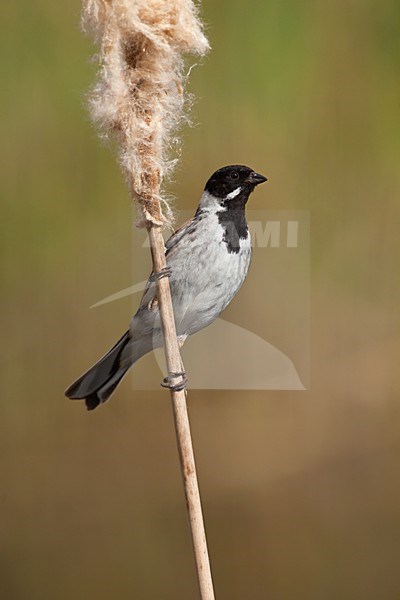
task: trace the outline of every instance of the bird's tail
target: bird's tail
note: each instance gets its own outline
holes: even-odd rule
[[[106,402],[120,381],[135,360],[128,360],[125,356],[123,361],[121,356],[131,339],[128,330],[115,345],[96,363],[85,373],[69,386],[65,392],[66,396],[71,399],[85,399],[86,406],[88,410],[93,410],[100,404]]]

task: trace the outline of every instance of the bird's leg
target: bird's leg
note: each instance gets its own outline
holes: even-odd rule
[[[186,376],[186,372],[184,370],[182,359],[180,359],[181,365],[181,371],[177,372],[171,372],[168,376],[164,378],[163,383],[162,381],[161,386],[176,391],[180,391],[186,388],[186,384],[188,380]],[[180,349],[182,347],[188,335],[182,335],[177,337],[178,344]],[[181,377],[181,381],[176,384],[172,384],[171,380],[177,377]]]

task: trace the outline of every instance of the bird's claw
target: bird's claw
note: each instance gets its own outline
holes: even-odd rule
[[[173,391],[181,391],[185,389],[188,380],[184,371],[179,372],[170,372],[169,376],[165,377],[161,385],[162,387],[167,388]],[[175,384],[170,381],[178,377],[182,377],[181,381]]]
[[[158,280],[163,278],[166,277],[170,277],[172,273],[172,269],[170,267],[166,267],[157,272],[153,272],[151,275],[149,279],[153,282],[158,279]]]

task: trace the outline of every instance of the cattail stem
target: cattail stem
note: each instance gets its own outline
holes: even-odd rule
[[[192,442],[187,407],[185,390],[177,391],[170,389],[178,448],[179,453],[187,508],[198,581],[201,600],[215,600],[204,524]],[[184,370],[177,339],[169,281],[166,277],[157,280],[157,290],[161,321],[164,339],[164,347],[168,373],[177,373]],[[153,262],[153,269],[155,273],[163,270],[166,266],[164,242],[160,227],[151,224],[148,228]],[[171,384],[175,383],[175,379],[171,376]]]
[[[185,393],[184,391],[178,392],[171,391],[177,441],[181,464],[189,520],[200,595],[201,600],[215,600],[214,592],[204,524],[199,490],[188,415]]]
[[[100,48],[98,58],[101,66],[99,79],[92,92],[90,101],[92,117],[98,123],[104,137],[115,140],[121,166],[129,186],[132,198],[140,209],[143,225],[147,227],[150,239],[154,274],[166,268],[166,262],[162,227],[173,218],[170,208],[160,191],[163,179],[171,170],[176,162],[169,157],[170,148],[176,141],[176,130],[182,121],[185,98],[184,89],[184,55],[188,53],[203,55],[210,47],[203,33],[196,7],[192,0],[83,0],[83,24],[85,29],[92,33]],[[171,390],[174,417],[201,598],[203,600],[213,600],[214,596],[188,418],[185,391]],[[159,310],[164,340],[164,348],[170,383],[175,384],[181,378],[171,375],[183,371],[176,331],[169,280],[165,277],[156,279]]]

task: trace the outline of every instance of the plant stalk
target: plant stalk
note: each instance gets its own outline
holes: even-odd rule
[[[186,399],[186,389],[178,391],[170,389],[171,400],[173,409],[175,428],[190,528],[200,595],[201,600],[215,600],[209,557],[199,490]],[[177,338],[175,324],[169,280],[168,277],[156,278],[159,309],[164,341],[164,346],[167,368],[169,374],[181,372],[184,370]],[[154,274],[162,271],[166,266],[164,242],[160,226],[149,224],[148,231],[150,241]],[[180,377],[170,377],[171,384],[178,383]]]

